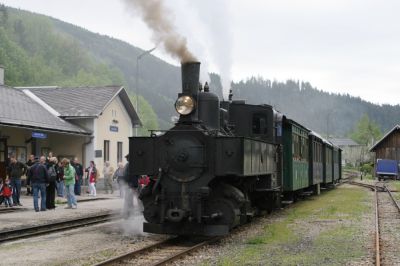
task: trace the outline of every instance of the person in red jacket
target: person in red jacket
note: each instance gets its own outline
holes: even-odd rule
[[[6,179],[6,180],[1,190],[0,195],[3,197],[4,201],[6,207],[11,207],[13,206],[12,193],[12,188],[11,188],[9,179]]]

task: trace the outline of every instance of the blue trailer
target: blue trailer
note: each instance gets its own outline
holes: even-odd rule
[[[397,179],[398,177],[399,169],[397,160],[381,159],[377,159],[376,171],[376,175],[378,178],[378,180],[391,179]]]

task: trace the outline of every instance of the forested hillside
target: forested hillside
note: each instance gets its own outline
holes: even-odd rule
[[[236,97],[242,98],[254,103],[266,103],[285,113],[289,117],[296,120],[312,129],[325,135],[336,136],[347,136],[364,114],[368,115],[370,119],[378,124],[382,131],[387,131],[400,122],[400,106],[382,105],[382,106],[373,104],[349,95],[341,95],[323,92],[314,88],[309,83],[289,80],[285,82],[280,82],[254,77],[233,85],[233,90]]]
[[[54,25],[54,20],[47,17],[0,6],[0,65],[5,66],[5,83],[10,86],[46,86],[50,85],[63,86],[75,86],[128,85],[123,73],[116,67],[105,61],[95,57],[74,38],[59,31]],[[147,128],[152,129],[158,127],[157,117],[151,107],[144,99],[140,97],[140,116],[145,127],[142,132]],[[84,101],[88,99],[76,99]]]
[[[6,84],[14,86],[52,85],[67,86],[123,84],[133,97],[136,91],[136,57],[144,51],[120,40],[90,32],[79,27],[49,17],[11,8],[0,10],[0,64],[6,67]],[[385,131],[400,123],[400,106],[376,105],[348,95],[339,95],[323,92],[312,87],[309,83],[296,81],[277,82],[262,78],[250,78],[247,80],[232,84],[235,99],[245,99],[253,103],[266,103],[272,105],[292,118],[325,135],[328,131],[330,136],[346,136],[351,130],[365,113]],[[140,61],[139,92],[144,98],[140,103],[140,115],[149,129],[160,127],[166,130],[171,124],[171,117],[176,115],[173,105],[177,95],[181,88],[180,79],[180,69],[165,62],[149,54]],[[221,87],[218,74],[211,74],[211,89],[221,95]],[[154,111],[158,116],[158,124]]]

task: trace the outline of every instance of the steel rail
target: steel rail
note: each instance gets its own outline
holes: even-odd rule
[[[394,197],[392,193],[392,192],[396,192],[398,191],[393,191],[392,189],[392,191],[388,189],[386,185],[384,186],[386,190],[390,196],[390,197],[392,200],[398,211],[400,212],[400,206],[397,201]]]
[[[61,231],[72,229],[83,226],[96,224],[109,221],[116,217],[108,213],[103,214],[99,214],[91,216],[83,217],[76,219],[72,219],[64,221],[51,223],[32,226],[0,231],[0,243],[3,243],[9,241],[41,235]]]
[[[378,192],[376,188],[375,190],[375,249],[376,253],[375,258],[375,265],[380,266],[380,239],[379,222],[379,218],[378,199]]]
[[[95,264],[95,266],[100,266],[111,265],[116,264],[125,260],[132,259],[135,257],[144,253],[148,253],[155,249],[159,248],[163,245],[164,245],[169,241],[172,239],[167,239],[147,246],[140,249],[123,254],[104,261],[99,263]]]
[[[124,261],[129,260],[134,260],[134,259],[144,255],[148,256],[152,252],[156,250],[164,249],[168,250],[171,245],[177,245],[181,241],[181,237],[173,237],[175,238],[170,238],[147,246],[137,250],[133,251],[120,255],[99,263],[94,266],[102,266],[118,264]],[[209,239],[205,240],[193,245],[194,246],[189,246],[180,251],[165,258],[161,258],[156,262],[148,265],[155,266],[160,266],[174,261],[206,245],[219,240],[221,237],[216,237]]]
[[[185,250],[184,250],[165,259],[152,265],[153,266],[161,266],[174,261],[200,248],[213,242],[215,242],[222,238],[218,237],[216,237],[209,240],[207,240],[193,246],[194,247],[189,247]]]

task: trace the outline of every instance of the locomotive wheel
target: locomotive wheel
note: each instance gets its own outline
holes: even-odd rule
[[[228,225],[229,229],[231,229],[236,226],[240,223],[240,211],[234,202],[229,199],[223,198],[215,198],[208,203],[208,213],[211,218],[209,224],[220,225]]]

